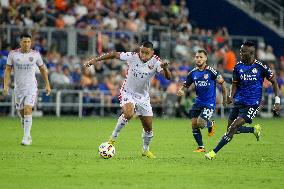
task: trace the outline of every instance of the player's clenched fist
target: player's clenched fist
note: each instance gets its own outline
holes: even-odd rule
[[[184,92],[182,88],[178,90],[180,91],[177,92],[177,96],[183,96],[184,94]]]
[[[165,69],[166,68],[170,65],[169,64],[168,62],[162,62],[161,64],[161,68]]]
[[[89,67],[95,64],[97,61],[96,59],[92,59],[90,60],[83,63],[85,64],[82,64],[86,67]]]

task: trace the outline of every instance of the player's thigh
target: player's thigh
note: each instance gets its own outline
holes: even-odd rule
[[[204,107],[201,112],[199,116],[198,115],[197,124],[200,128],[204,128],[210,120],[213,115],[214,111],[214,109],[210,108]]]
[[[235,120],[237,119],[239,115],[239,111],[241,107],[240,105],[234,105],[230,112],[228,119],[228,123],[227,128],[227,130],[234,121]]]
[[[141,116],[152,117],[153,115],[152,107],[150,102],[150,98],[148,97],[144,97],[146,98],[136,99],[136,114],[137,116]]]
[[[194,104],[189,111],[189,115],[188,113],[190,119],[192,119],[196,118],[196,120],[199,116],[203,108],[199,106],[196,104]]]
[[[140,115],[139,117],[143,127],[145,131],[151,131],[152,129],[152,122],[153,116],[144,116]]]
[[[24,108],[24,104],[25,96],[15,93],[15,105],[17,110],[21,111],[22,109],[22,112]]]
[[[28,115],[32,114],[32,110],[36,103],[37,97],[37,95],[35,94],[28,94],[30,95],[26,95],[24,101],[24,115]]]
[[[240,110],[239,117],[242,117],[245,121],[247,123],[251,124],[253,119],[254,119],[257,114],[259,110],[259,107],[257,106],[243,106]]]
[[[130,119],[133,117],[135,111],[134,108],[135,110],[135,105],[131,102],[129,102],[127,103],[122,106],[122,110],[125,118],[129,120]]]
[[[127,92],[124,92],[119,96],[120,104],[121,107],[125,118],[129,120],[130,119],[133,117],[135,110],[135,100],[133,98],[132,94]]]

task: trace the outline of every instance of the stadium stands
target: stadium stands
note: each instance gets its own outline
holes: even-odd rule
[[[165,101],[171,108],[177,108],[171,104],[188,103],[194,99],[191,95],[187,95],[188,100],[180,100],[173,96],[177,91],[177,86],[181,85],[187,74],[193,67],[194,52],[198,49],[203,48],[209,52],[209,64],[215,67],[227,77],[227,81],[230,82],[230,74],[238,56],[237,50],[234,46],[239,47],[237,41],[234,45],[234,39],[241,40],[246,38],[230,36],[230,32],[225,27],[209,29],[199,28],[189,20],[190,13],[184,0],[178,4],[173,1],[167,6],[158,1],[123,1],[79,0],[42,1],[18,0],[6,4],[2,4],[0,8],[0,32],[1,36],[0,47],[0,84],[3,85],[3,74],[7,57],[9,50],[17,48],[17,36],[24,28],[32,32],[34,41],[33,48],[39,51],[42,55],[49,72],[50,79],[53,89],[83,90],[83,103],[105,104],[104,111],[108,114],[116,114],[119,110],[109,108],[118,106],[118,93],[127,71],[126,65],[119,61],[105,61],[91,69],[82,68],[82,62],[92,54],[99,54],[113,50],[120,51],[131,51],[137,49],[139,43],[147,38],[154,42],[156,52],[163,59],[170,59],[171,67],[174,77],[170,83],[158,76],[153,80],[152,103],[157,108],[157,112],[162,112],[161,102]],[[256,37],[254,38],[258,43],[258,58],[275,70],[279,77],[279,84],[284,95],[284,57],[275,57],[272,47]],[[62,94],[62,102],[77,102],[80,94]],[[83,115],[100,114],[100,108],[89,107],[83,110]],[[41,102],[54,102],[56,98],[55,93],[53,97],[41,97]],[[61,112],[69,113],[76,112],[74,108],[64,107]],[[172,109],[166,109],[169,115],[175,116]],[[269,95],[272,87],[267,85],[265,89]],[[6,98],[0,96],[0,102],[7,102]],[[7,110],[1,108],[1,114],[7,114]],[[39,87],[44,86],[39,76]],[[164,91],[166,95],[159,93],[159,89]],[[50,107],[43,107],[47,113]],[[185,115],[179,111],[178,115]],[[168,103],[173,100],[176,103]],[[100,98],[102,93],[104,98]]]

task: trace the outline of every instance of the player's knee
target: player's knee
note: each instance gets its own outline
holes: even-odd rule
[[[30,106],[25,106],[24,109],[24,115],[31,115],[32,113],[32,107]]]
[[[145,138],[143,137],[152,138],[154,135],[152,130],[148,131],[147,131],[144,129],[142,133],[142,137]]]
[[[131,112],[125,112],[124,114],[124,118],[128,120],[129,120],[134,116],[134,112],[130,111]]]
[[[199,117],[197,120],[197,127],[200,128],[204,128],[206,126],[207,122],[207,121],[202,118]]]

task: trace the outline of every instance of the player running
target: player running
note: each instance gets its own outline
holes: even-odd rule
[[[179,90],[177,94],[179,96],[184,96],[184,88],[188,87],[194,83],[196,94],[196,101],[189,112],[189,116],[192,122],[192,132],[196,142],[198,144],[198,148],[193,152],[205,152],[205,150],[200,129],[208,128],[208,136],[210,137],[214,134],[216,126],[215,127],[215,122],[210,120],[212,116],[216,106],[216,83],[220,84],[222,88],[223,102],[224,107],[227,102],[227,92],[225,83],[223,77],[219,74],[217,70],[207,65],[207,52],[204,50],[198,50],[195,56],[195,62],[196,66],[188,75],[183,85]]]
[[[154,55],[153,45],[150,41],[145,41],[140,48],[139,53],[131,52],[111,52],[100,56],[90,60],[84,64],[88,67],[95,64],[99,61],[110,59],[119,59],[128,63],[128,70],[126,78],[120,90],[120,94],[119,98],[123,113],[118,119],[116,126],[109,139],[108,143],[114,144],[116,140],[121,129],[126,126],[135,113],[140,118],[143,128],[142,136],[143,142],[142,156],[145,156],[149,158],[156,158],[149,150],[149,145],[152,138],[153,138],[152,121],[153,114],[149,95],[150,80],[153,78],[156,73],[161,72],[167,80],[171,79],[171,73],[168,68],[168,63],[162,61],[158,56]]]
[[[229,97],[229,102],[233,102],[234,106],[229,116],[228,123],[228,129],[224,136],[221,139],[219,143],[213,150],[206,154],[205,153],[205,158],[211,160],[215,158],[219,150],[225,145],[232,140],[234,134],[239,133],[254,133],[258,141],[259,140],[261,128],[258,124],[254,127],[248,127],[242,126],[246,123],[251,124],[253,119],[256,115],[259,109],[262,97],[262,89],[264,78],[268,79],[272,84],[275,95],[275,102],[273,110],[278,114],[280,110],[280,105],[279,90],[275,75],[269,68],[269,67],[255,59],[255,52],[256,48],[254,43],[249,41],[245,41],[241,47],[240,52],[241,61],[237,63],[234,68],[233,75],[233,81],[232,86],[231,93]]]
[[[35,75],[36,66],[38,66],[45,83],[46,95],[49,95],[51,91],[47,72],[40,54],[36,51],[31,49],[31,34],[22,33],[20,37],[20,49],[13,50],[9,53],[6,66],[4,77],[4,95],[8,95],[9,89],[10,79],[12,67],[14,71],[14,88],[16,109],[19,110],[21,118],[21,124],[24,129],[24,135],[21,144],[24,145],[31,145],[32,143],[31,131],[32,123],[32,110],[36,102],[38,90],[37,87],[37,81]]]

